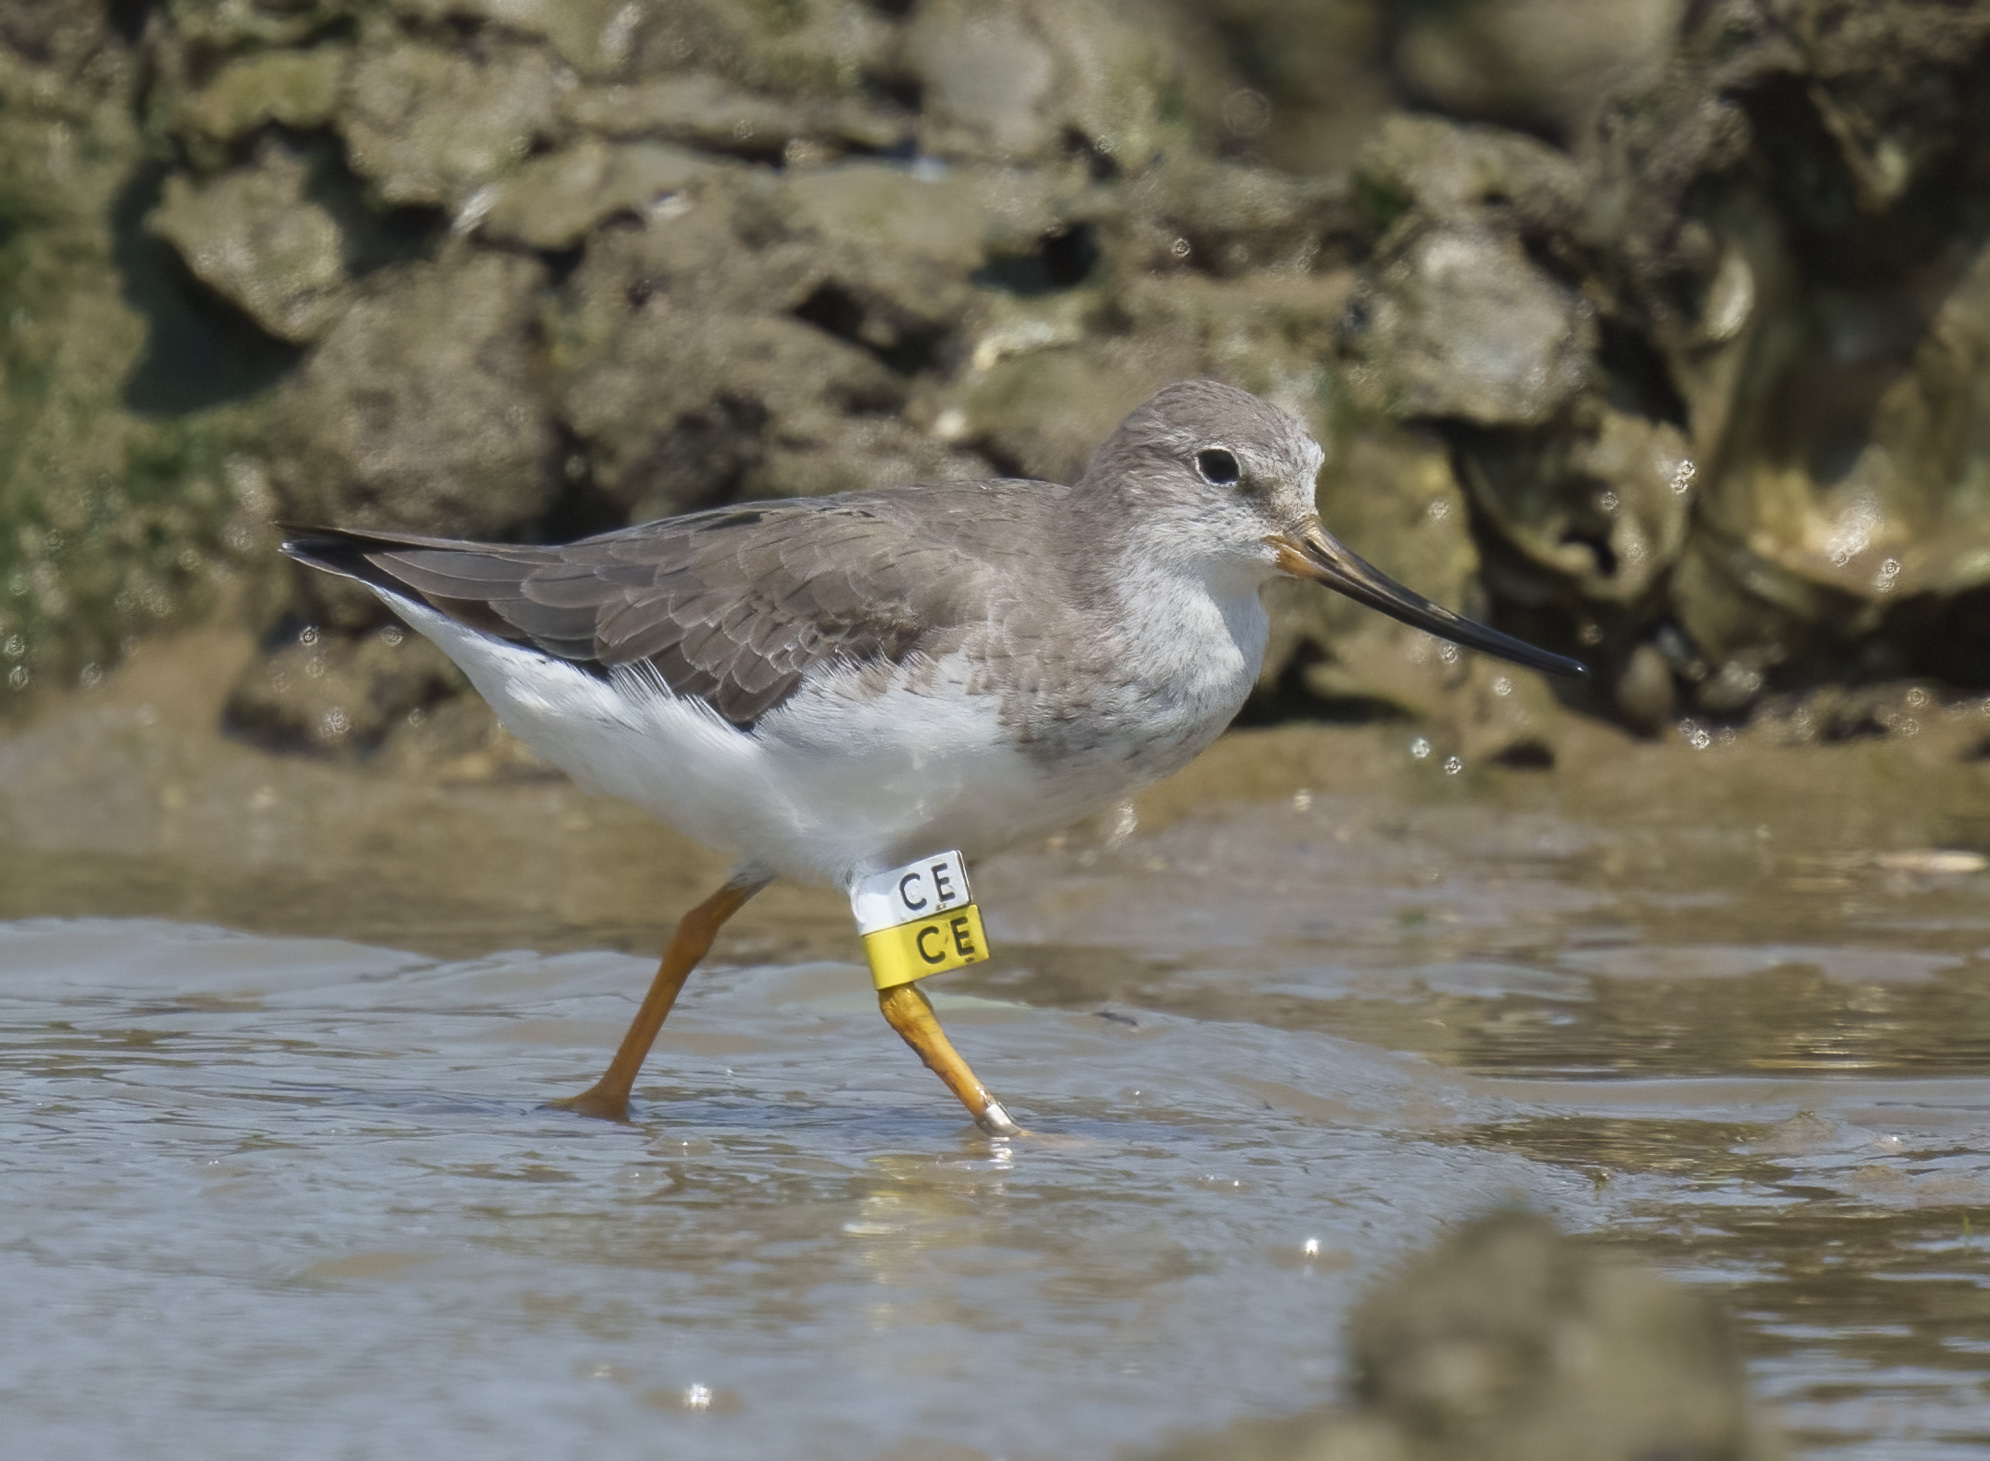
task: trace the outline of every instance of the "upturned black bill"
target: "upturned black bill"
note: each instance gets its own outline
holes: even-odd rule
[[[1278,548],[1280,568],[1294,576],[1318,582],[1386,615],[1454,643],[1496,656],[1523,666],[1562,676],[1583,676],[1587,667],[1573,659],[1543,650],[1469,620],[1422,597],[1378,571],[1326,533],[1317,529],[1301,538],[1280,535],[1269,540]]]

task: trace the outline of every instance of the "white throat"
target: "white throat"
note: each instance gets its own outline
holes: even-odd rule
[[[1191,719],[1213,718],[1218,731],[1234,716],[1255,683],[1267,645],[1269,622],[1259,596],[1264,574],[1257,566],[1204,559],[1183,563],[1129,553],[1116,580],[1129,631],[1125,668],[1156,699]]]

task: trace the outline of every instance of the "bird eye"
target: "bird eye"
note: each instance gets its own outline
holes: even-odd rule
[[[1212,485],[1223,486],[1233,485],[1240,480],[1241,470],[1236,457],[1227,450],[1213,448],[1199,451],[1195,457],[1197,470],[1204,480]]]

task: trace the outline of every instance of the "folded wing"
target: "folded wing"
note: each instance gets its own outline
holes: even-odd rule
[[[645,664],[676,694],[700,699],[734,725],[747,729],[794,694],[809,668],[833,660],[852,664],[899,663],[972,612],[981,567],[944,528],[949,514],[897,512],[888,496],[872,496],[721,509],[655,522],[560,546],[489,544],[339,529],[299,529],[283,546],[292,558],[418,600],[459,623],[603,674]]]

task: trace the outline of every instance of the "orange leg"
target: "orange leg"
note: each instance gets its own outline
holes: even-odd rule
[[[652,984],[605,1074],[591,1087],[577,1096],[552,1101],[550,1105],[586,1115],[617,1121],[628,1120],[628,1100],[637,1075],[689,974],[709,951],[721,926],[771,880],[729,884],[683,916],[664,955]]]
[[[958,1098],[985,1132],[998,1136],[1015,1136],[1024,1134],[999,1103],[988,1093],[952,1046],[938,1022],[929,999],[916,985],[910,983],[879,991],[879,1004],[885,1019]]]

